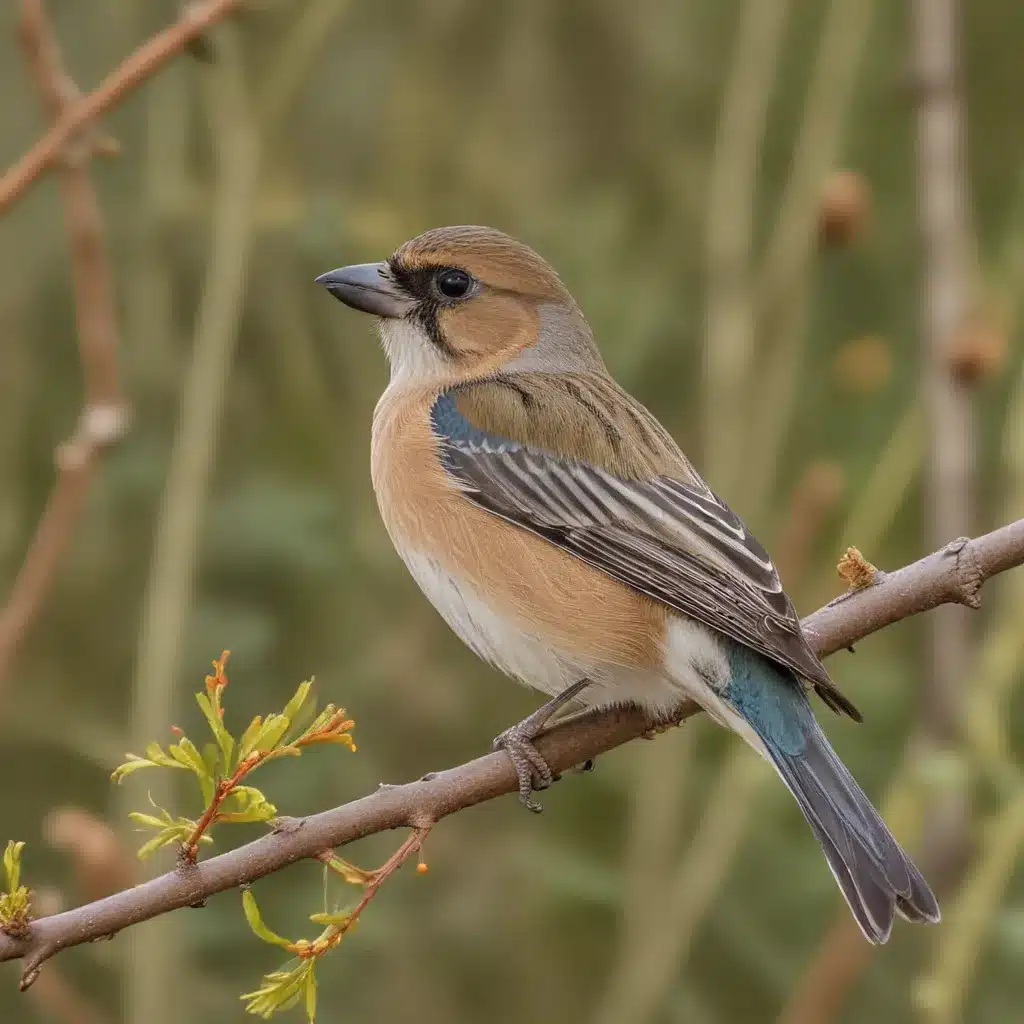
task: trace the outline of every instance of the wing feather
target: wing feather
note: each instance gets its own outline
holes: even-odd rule
[[[709,490],[662,474],[646,480],[625,479],[598,466],[566,458],[479,430],[461,415],[451,395],[442,395],[434,405],[431,418],[445,467],[472,501],[493,513],[539,535],[632,588],[748,646],[811,682],[829,706],[859,719],[856,709],[836,688],[802,634],[798,618],[769,556],[731,509]]]

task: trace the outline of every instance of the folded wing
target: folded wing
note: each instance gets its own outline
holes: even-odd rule
[[[664,474],[641,480],[625,478],[597,465],[560,456],[472,423],[459,408],[457,392],[440,395],[430,415],[446,469],[473,501],[489,511],[534,532],[632,588],[748,646],[811,682],[828,705],[859,720],[859,712],[838,690],[802,635],[798,618],[769,556],[740,520],[694,473],[687,482]],[[588,400],[579,413],[600,415],[600,408]],[[543,404],[531,396],[533,416],[543,415]]]

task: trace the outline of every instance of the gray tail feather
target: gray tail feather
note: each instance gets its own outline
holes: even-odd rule
[[[819,842],[847,903],[866,938],[873,943],[884,943],[890,935],[895,911],[909,921],[934,923],[940,919],[939,907],[928,885],[841,761],[816,723],[808,723],[805,751],[798,755],[768,749],[769,756],[798,803]]]

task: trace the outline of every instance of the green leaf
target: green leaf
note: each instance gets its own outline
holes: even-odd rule
[[[234,804],[235,808],[231,810],[222,810],[217,813],[218,820],[233,822],[250,822],[267,821],[277,816],[277,809],[258,788],[247,786],[236,786],[225,800],[225,805]]]
[[[13,893],[20,887],[21,853],[25,845],[25,841],[17,841],[9,840],[6,846],[3,858],[3,862],[7,885],[8,893]]]
[[[145,860],[159,849],[177,842],[181,842],[189,836],[188,832],[182,834],[180,830],[170,827],[162,831],[141,846],[137,853],[137,857],[141,860]]]
[[[163,847],[175,843],[184,843],[192,834],[196,826],[196,821],[183,817],[173,817],[166,809],[156,806],[150,797],[150,802],[158,814],[154,815],[135,811],[129,812],[130,819],[145,827],[157,829],[157,834],[142,845],[137,853],[138,858],[144,860]],[[211,843],[212,839],[208,835],[200,836],[200,842]]]
[[[305,1004],[307,1018],[310,1024],[315,1024],[316,1014],[316,1005],[317,987],[315,965],[306,975]]]
[[[243,733],[239,743],[239,761],[243,760],[251,753],[254,748],[254,743],[262,728],[263,721],[261,716],[255,716]]]
[[[178,744],[169,746],[169,752],[175,760],[182,764],[195,774],[201,790],[204,804],[209,805],[213,797],[216,783],[214,776],[209,770],[200,751],[187,737],[183,737]]]
[[[326,868],[340,876],[346,882],[353,885],[366,886],[373,878],[373,874],[333,854],[328,861],[324,862]]]
[[[282,716],[288,720],[289,725],[293,724],[309,698],[313,685],[313,678],[300,684],[295,694],[283,709]]]
[[[151,760],[128,753],[126,756],[128,760],[116,768],[111,774],[112,781],[119,784],[126,776],[141,768],[160,767],[157,763]]]
[[[265,942],[286,948],[290,948],[294,945],[288,940],[278,935],[267,927],[263,921],[255,898],[250,889],[244,889],[242,893],[243,908],[248,924],[255,935]],[[241,998],[250,998],[251,994]]]
[[[305,739],[310,735],[319,730],[327,723],[337,710],[334,705],[329,703],[318,713],[314,719],[294,742]]]
[[[310,915],[310,921],[314,923],[337,929],[345,929],[350,925],[351,914],[350,910],[343,912],[321,912]]]
[[[169,817],[162,819],[158,817],[140,812],[132,812],[128,815],[130,819],[144,826],[162,829],[169,823]]]
[[[156,741],[152,741],[147,746],[145,752],[147,758],[159,766],[177,768],[185,768],[171,756],[163,751],[162,747]]]
[[[254,992],[243,994],[240,998],[249,1001],[246,1012],[268,1019],[276,1012],[286,1010],[295,1005],[302,996],[307,983],[306,978],[314,969],[314,960],[306,960],[290,971],[277,971],[264,976],[262,988]]]
[[[267,718],[256,746],[257,750],[266,751],[273,750],[280,742],[290,725],[290,721],[282,714],[272,714]]]
[[[224,726],[220,716],[206,693],[198,692],[195,697],[206,719],[219,748],[222,759],[222,772],[226,776],[231,774],[232,764],[232,756],[235,745],[234,739]]]
[[[211,778],[216,780],[220,755],[220,748],[216,742],[211,741],[204,744],[203,751],[203,761]]]

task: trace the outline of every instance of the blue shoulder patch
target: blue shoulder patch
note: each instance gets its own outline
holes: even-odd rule
[[[808,731],[814,727],[813,714],[806,695],[792,675],[751,649],[734,641],[726,641],[732,678],[724,696],[770,748],[792,756],[802,754],[806,748]]]
[[[492,453],[510,452],[519,450],[523,447],[512,440],[478,429],[460,412],[450,393],[442,393],[436,400],[431,409],[431,422],[434,432],[439,436],[457,444],[479,449],[484,449]]]

